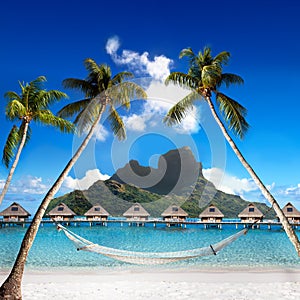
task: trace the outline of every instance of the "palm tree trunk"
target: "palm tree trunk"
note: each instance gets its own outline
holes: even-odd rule
[[[0,198],[0,206],[3,200],[3,199],[7,192],[12,179],[14,173],[17,165],[18,164],[21,153],[25,144],[26,139],[28,130],[29,123],[27,122],[25,122],[24,129],[21,141],[19,145],[19,147],[15,157],[15,159],[11,167],[7,178],[4,186],[1,193]]]
[[[290,240],[294,246],[299,256],[300,256],[300,245],[299,240],[293,229],[276,200],[265,186],[258,176],[246,160],[230,136],[227,131],[216,112],[216,111],[210,97],[205,97],[208,103],[211,110],[213,116],[220,128],[224,136],[233,150],[236,155],[242,164],[248,172],[261,191],[265,198],[269,201],[280,220],[285,231]]]
[[[26,260],[40,225],[43,216],[49,204],[58,190],[59,190],[62,184],[69,172],[76,162],[86,147],[93,134],[95,130],[97,125],[101,118],[101,116],[105,109],[105,105],[103,105],[101,109],[97,118],[91,127],[87,135],[82,143],[74,155],[68,163],[60,175],[46,195],[39,207],[24,237],[17,257],[13,267],[9,275],[5,281],[0,288],[0,300],[22,300],[21,286],[24,269]]]

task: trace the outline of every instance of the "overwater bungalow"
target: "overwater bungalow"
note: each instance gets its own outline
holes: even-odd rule
[[[261,220],[262,222],[263,213],[252,203],[250,203],[238,216],[241,220],[241,222],[247,223]]]
[[[123,215],[129,221],[147,221],[150,215],[142,206],[140,203],[136,203],[130,207]]]
[[[289,201],[284,207],[282,210],[284,214],[287,218],[289,222],[294,223],[300,223],[300,213]],[[277,218],[279,222],[279,218],[277,216]]]
[[[175,204],[173,204],[169,206],[161,215],[162,216],[164,221],[169,222],[167,221],[176,222],[180,222],[185,221],[188,216],[188,213],[184,211],[181,207]]]
[[[4,222],[23,222],[28,220],[29,216],[31,216],[31,214],[27,211],[19,204],[15,202],[13,202],[9,207],[0,212],[0,216],[2,216]]]
[[[210,222],[217,223],[222,222],[222,220],[224,217],[224,215],[215,205],[211,204],[201,213],[200,212],[199,218],[200,218],[202,222]]]
[[[69,221],[74,218],[75,215],[76,217],[76,213],[71,210],[66,204],[62,203],[56,206],[56,207],[49,211],[48,216],[56,221]]]
[[[87,220],[90,221],[107,221],[109,215],[110,215],[100,204],[96,204],[85,213],[84,216],[86,216]]]

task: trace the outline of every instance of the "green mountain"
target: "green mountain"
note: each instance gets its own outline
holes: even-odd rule
[[[238,196],[227,194],[221,191],[217,190],[213,184],[203,177],[201,164],[194,161],[193,155],[189,148],[185,147],[180,149],[171,151],[161,156],[158,169],[140,166],[137,161],[129,162],[124,168],[120,169],[108,180],[95,182],[89,189],[82,191],[76,190],[63,196],[53,199],[47,209],[46,213],[61,202],[63,202],[67,205],[76,213],[82,215],[95,204],[100,204],[113,216],[121,216],[135,202],[141,203],[144,208],[154,217],[160,217],[161,213],[170,205],[174,203],[178,204],[188,213],[190,217],[198,217],[201,212],[211,203],[215,205],[222,211],[226,218],[237,218],[237,216],[249,203]],[[270,211],[267,205],[255,201],[255,205],[265,214],[265,218],[271,219],[275,217],[273,210]],[[187,172],[177,176],[178,175],[167,176],[178,170],[178,164],[190,166],[186,169],[180,167]],[[156,182],[152,187],[149,182]],[[197,174],[196,180],[192,181],[195,176]],[[162,170],[164,165],[167,170]],[[132,176],[137,173],[140,176]],[[127,178],[129,183],[124,182]],[[138,185],[142,186],[147,188],[138,187]],[[185,175],[189,172],[189,176]]]

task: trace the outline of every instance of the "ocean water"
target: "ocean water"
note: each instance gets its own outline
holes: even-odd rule
[[[99,244],[120,249],[139,251],[178,251],[207,246],[217,242],[237,232],[236,226],[224,226],[222,230],[215,228],[204,229],[198,226],[190,226],[186,228],[167,228],[162,226],[155,228],[151,226],[141,227],[130,227],[117,224],[109,224],[108,227],[96,226],[71,226],[69,229],[87,239]],[[270,230],[264,229],[252,229],[246,234],[228,246],[216,255],[187,260],[157,267],[200,269],[210,270],[229,269],[247,269],[251,268],[258,269],[262,268],[271,269],[300,269],[300,260],[284,231],[279,228]],[[94,269],[129,268],[133,266],[98,254],[82,251],[77,251],[72,242],[66,237],[62,231],[57,231],[56,227],[51,224],[40,228],[27,260],[27,269],[63,268],[70,269]],[[26,229],[21,227],[6,227],[0,229],[0,270],[10,269],[16,256]]]

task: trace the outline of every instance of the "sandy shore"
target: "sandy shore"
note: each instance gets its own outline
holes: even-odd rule
[[[44,299],[93,299],[107,299],[111,300],[120,299],[126,300],[147,299],[155,300],[168,299],[203,299],[238,300],[253,299],[257,300],[280,299],[300,299],[300,272],[288,270],[272,271],[253,271],[249,272],[243,271],[230,271],[208,272],[194,270],[190,271],[184,270],[171,270],[160,271],[103,271],[79,272],[74,271],[62,272],[35,272],[31,271],[26,273],[23,282],[23,295],[25,300]],[[0,272],[0,283],[5,279],[6,273]]]

